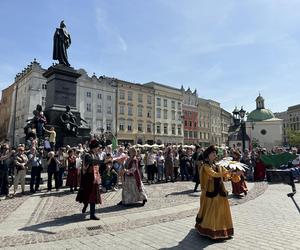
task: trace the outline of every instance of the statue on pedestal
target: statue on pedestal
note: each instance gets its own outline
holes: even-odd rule
[[[70,66],[69,62],[68,61],[67,50],[71,44],[71,37],[66,28],[66,26],[64,23],[64,21],[61,21],[60,26],[60,28],[57,28],[54,35],[54,41],[53,54],[53,58],[54,60],[58,60],[60,64],[67,65],[65,66]]]
[[[70,106],[66,106],[66,111],[60,116],[60,120],[63,126],[63,128],[66,132],[75,136],[79,135],[78,134],[78,127],[80,127],[81,123],[81,121],[85,121],[83,122],[87,123],[84,119],[80,118],[80,120],[78,123],[76,117],[71,111]]]
[[[26,135],[26,139],[28,139],[28,137],[35,137],[34,134],[35,134],[37,138],[42,139],[44,136],[44,127],[47,122],[47,120],[42,110],[42,106],[38,104],[33,112],[33,118],[27,120],[27,124],[24,129],[25,135]]]

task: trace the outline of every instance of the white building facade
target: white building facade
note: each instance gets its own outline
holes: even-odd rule
[[[81,74],[77,81],[77,97],[76,99],[77,103],[77,107],[82,116],[87,122],[87,126],[91,128],[91,134],[100,135],[103,128],[103,132],[110,132],[115,135],[116,131],[116,89],[114,79],[102,76],[98,77],[95,76],[89,77],[85,70],[81,69],[77,72]]]

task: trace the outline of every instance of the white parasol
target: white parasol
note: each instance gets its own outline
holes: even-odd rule
[[[216,163],[219,166],[225,167],[226,169],[231,170],[237,170],[244,171],[250,168],[247,165],[237,161],[233,161],[232,157],[229,157],[225,158]]]

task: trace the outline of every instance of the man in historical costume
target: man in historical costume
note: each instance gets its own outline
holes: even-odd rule
[[[81,179],[80,184],[80,188],[77,195],[76,200],[77,201],[84,204],[82,211],[82,213],[85,213],[89,203],[90,205],[90,220],[99,220],[99,218],[95,216],[95,205],[102,203],[99,186],[101,183],[101,177],[99,172],[100,160],[98,156],[97,152],[100,146],[96,140],[92,140],[89,146],[90,152],[85,155],[82,168]]]
[[[244,193],[244,195],[247,195],[248,190],[244,175],[243,171],[237,171],[237,170],[233,172],[231,176],[232,189],[232,193],[235,195],[239,196],[240,194]],[[233,161],[237,161],[240,162],[241,156],[240,152],[236,150],[232,152]]]
[[[53,58],[54,60],[58,60],[60,64],[67,65],[65,66],[70,66],[69,62],[68,61],[67,50],[71,44],[71,37],[66,28],[66,26],[64,23],[64,21],[61,21],[60,26],[60,28],[57,28],[54,35],[54,41],[53,54]]]
[[[200,183],[199,173],[199,169],[201,166],[203,162],[202,148],[198,145],[195,146],[195,150],[196,150],[192,156],[193,168],[193,182],[195,182],[194,191],[195,192],[196,192],[198,187]]]
[[[124,169],[122,171],[123,178],[122,201],[118,204],[121,205],[127,205],[135,203],[139,201],[142,201],[142,206],[143,204],[144,206],[147,201],[147,196],[141,178],[139,171],[138,162],[136,155],[137,154],[136,149],[132,147],[132,148],[129,149],[129,156],[130,158],[126,161]]]
[[[198,214],[196,218],[196,223],[195,227],[198,231],[200,235],[206,236],[212,239],[227,239],[233,236],[233,227],[230,209],[228,199],[227,200],[228,193],[224,187],[223,178],[228,176],[228,172],[224,168],[216,166],[214,162],[217,156],[217,152],[216,148],[212,145],[207,148],[203,153],[204,163],[200,170],[200,182],[201,186],[200,207]]]

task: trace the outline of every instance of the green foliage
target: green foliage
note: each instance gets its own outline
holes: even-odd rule
[[[300,146],[300,131],[297,131],[289,129],[287,132],[289,145],[292,146]]]
[[[260,144],[258,139],[254,138],[252,140],[252,149],[254,149],[260,147]]]

